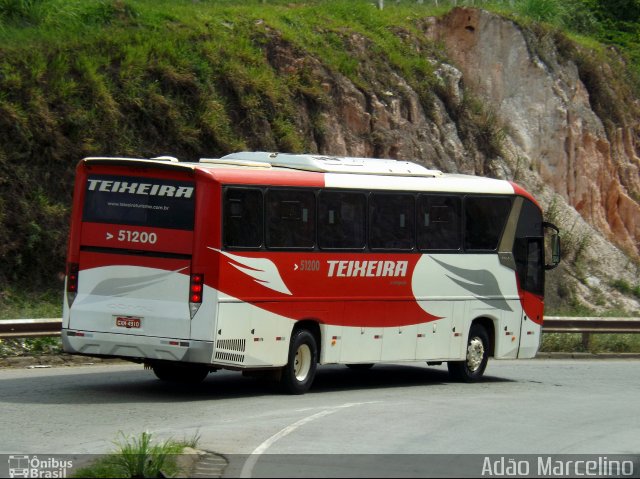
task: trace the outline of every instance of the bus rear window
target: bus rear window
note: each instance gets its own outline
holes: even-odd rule
[[[83,213],[83,221],[90,222],[189,230],[193,230],[194,218],[195,187],[193,182],[141,177],[90,175],[87,180]]]

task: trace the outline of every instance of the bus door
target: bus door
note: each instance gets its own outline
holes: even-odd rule
[[[124,334],[188,339],[190,335],[190,311],[191,257],[193,240],[195,184],[190,178],[178,172],[116,168],[109,169],[86,165],[87,172],[78,179],[84,182],[81,222],[76,249],[71,255],[77,262],[68,265],[78,282],[70,306],[69,329]]]
[[[532,357],[539,347],[543,314],[544,269],[543,258],[543,238],[524,238],[522,242],[521,262],[516,256],[519,272],[519,294],[522,307],[522,321],[518,357],[523,358]]]
[[[518,294],[522,311],[518,354],[518,358],[529,358],[534,356],[538,348],[541,337],[541,327],[543,319],[544,293],[544,245],[542,212],[538,206],[528,199],[521,199],[522,205],[519,216],[513,246],[513,257],[515,261],[516,277]]]

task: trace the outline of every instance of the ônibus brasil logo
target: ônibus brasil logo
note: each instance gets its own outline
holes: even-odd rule
[[[10,478],[65,478],[73,466],[73,461],[69,460],[63,460],[52,457],[42,458],[38,458],[38,456],[20,455],[10,455],[8,459],[9,475]]]

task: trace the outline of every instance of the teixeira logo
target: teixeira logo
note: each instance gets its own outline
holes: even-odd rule
[[[88,178],[87,183],[87,187],[88,191],[93,191],[117,193],[125,193],[139,195],[182,198],[191,198],[194,190],[194,186],[176,186],[165,184],[159,184],[138,182],[114,181]]]
[[[408,267],[408,261],[370,260],[357,261],[355,260],[328,260],[328,277],[402,277],[406,276]]]

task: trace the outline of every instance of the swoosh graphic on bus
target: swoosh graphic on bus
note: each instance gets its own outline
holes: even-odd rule
[[[274,262],[265,258],[252,258],[244,257],[225,252],[215,248],[209,247],[207,248],[222,254],[230,260],[229,264],[238,270],[252,278],[257,283],[265,287],[277,292],[288,295],[293,295],[284,282],[277,267]]]
[[[431,257],[437,263],[445,269],[459,278],[447,275],[447,277],[466,290],[473,294],[477,299],[498,309],[506,311],[513,311],[504,299],[495,275],[489,271],[484,269],[480,270],[473,270],[461,268],[450,265]]]
[[[83,299],[82,303],[97,301],[101,300],[95,296],[121,297],[126,296],[132,292],[157,284],[164,281],[169,276],[187,269],[186,267],[177,270],[150,275],[137,277],[133,278],[129,277],[121,278],[110,278],[100,282],[95,286],[88,296]]]

